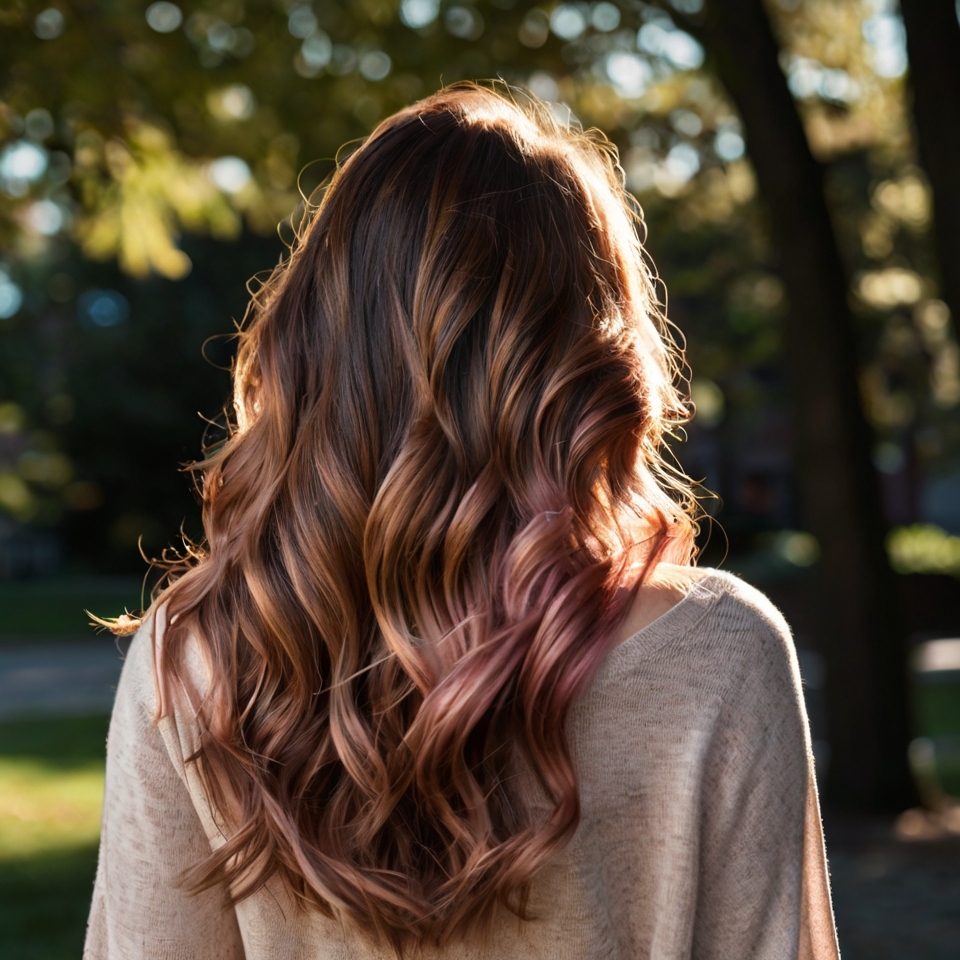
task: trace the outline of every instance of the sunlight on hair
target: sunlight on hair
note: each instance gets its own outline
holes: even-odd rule
[[[504,85],[455,84],[387,119],[337,166],[296,232],[288,259],[253,293],[234,364],[234,411],[228,439],[191,467],[202,493],[205,542],[161,559],[172,582],[157,598],[170,615],[158,646],[162,712],[190,687],[186,653],[195,642],[210,669],[208,690],[194,698],[205,737],[196,768],[213,805],[235,829],[191,878],[198,890],[226,881],[237,900],[252,894],[276,872],[303,901],[403,951],[414,943],[440,943],[484,926],[501,907],[524,917],[532,877],[572,837],[580,817],[577,772],[565,735],[566,718],[605,657],[639,586],[662,560],[690,564],[699,511],[687,478],[672,465],[663,441],[690,418],[680,348],[672,337],[639,236],[643,223],[624,186],[615,148],[600,132],[560,123],[545,103]],[[523,768],[537,778],[545,804],[531,808],[516,779]],[[103,625],[127,633],[138,622],[129,615]]]

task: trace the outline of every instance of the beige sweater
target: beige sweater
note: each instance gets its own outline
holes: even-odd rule
[[[729,574],[700,570],[684,600],[611,651],[572,712],[569,733],[580,776],[583,819],[571,844],[535,881],[530,905],[537,919],[524,923],[504,914],[487,943],[461,943],[423,956],[483,960],[812,960],[836,960],[837,951],[808,733],[794,648],[784,619],[764,596]],[[191,898],[177,884],[182,871],[200,860],[222,837],[191,765],[184,762],[197,745],[193,719],[179,714],[156,725],[151,641],[143,630],[134,639],[120,680],[108,742],[107,775],[100,856],[84,955],[87,960],[236,960],[388,960],[390,949],[377,949],[345,924],[298,910],[277,881],[234,907],[227,907],[219,890]]]

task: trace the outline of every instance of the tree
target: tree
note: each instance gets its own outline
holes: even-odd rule
[[[798,465],[803,512],[822,549],[818,603],[827,674],[831,753],[826,793],[833,802],[850,807],[899,810],[915,802],[916,794],[907,762],[910,727],[905,635],[894,582],[884,548],[885,527],[871,454],[872,434],[859,401],[855,334],[848,304],[848,283],[824,195],[822,172],[812,153],[778,58],[779,48],[761,0],[712,0],[701,19],[686,21],[705,46],[714,70],[735,103],[743,122],[747,146],[765,203],[789,304],[787,315],[788,365],[792,376]]]
[[[943,297],[952,312],[955,329],[960,322],[960,177],[957,172],[960,158],[960,25],[954,0],[901,0],[901,10],[906,30],[906,40],[910,64],[909,73],[913,94],[913,113],[920,159],[933,188],[934,225]]]

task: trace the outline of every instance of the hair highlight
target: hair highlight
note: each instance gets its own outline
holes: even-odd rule
[[[564,727],[572,703],[590,681],[642,580],[662,558],[691,562],[697,505],[685,478],[663,459],[665,435],[689,418],[677,352],[667,329],[612,145],[599,135],[564,127],[543,104],[460,83],[389,118],[339,166],[287,261],[256,294],[238,339],[231,434],[225,443],[193,468],[201,479],[206,544],[170,561],[172,581],[158,598],[168,619],[158,652],[161,714],[170,713],[180,684],[191,685],[184,652],[195,641],[208,665],[208,685],[194,692],[202,742],[196,761],[210,799],[231,827],[226,842],[197,869],[199,887],[226,880],[239,900],[277,874],[303,903],[348,920],[399,951],[479,930],[503,907],[525,917],[530,881],[576,830],[579,814],[577,778]],[[524,799],[519,782],[532,782],[545,799],[545,814]]]

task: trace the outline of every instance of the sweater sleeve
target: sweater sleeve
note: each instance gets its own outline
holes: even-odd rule
[[[211,847],[196,810],[154,720],[154,689],[151,639],[144,629],[132,641],[119,683],[108,736],[105,792],[98,866],[84,952],[84,960],[243,960],[244,951],[235,913],[222,889],[213,889],[194,896],[183,888],[182,873],[209,855]]]
[[[694,960],[838,960],[838,955],[808,728],[796,655],[788,627],[779,612],[763,597],[742,584],[742,596],[721,606],[722,635],[729,638],[729,654],[736,661],[731,683],[721,706],[704,773],[700,845],[700,863],[693,952]]]

